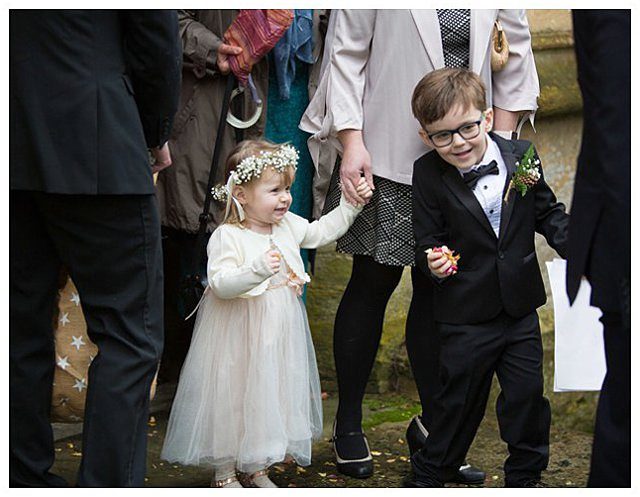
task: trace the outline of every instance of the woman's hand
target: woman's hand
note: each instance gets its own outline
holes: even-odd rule
[[[368,151],[363,143],[361,130],[347,129],[339,132],[338,137],[343,146],[343,153],[340,168],[340,178],[342,191],[347,201],[353,205],[362,205],[366,203],[366,199],[358,193],[358,186],[363,175],[371,191],[375,189],[371,169],[371,159]]]

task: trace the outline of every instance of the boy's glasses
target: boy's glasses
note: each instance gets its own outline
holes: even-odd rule
[[[479,120],[464,124],[458,128],[453,130],[443,130],[427,135],[435,147],[444,147],[449,145],[452,143],[454,134],[459,134],[463,139],[468,140],[477,137],[480,133],[480,125],[484,117],[484,113],[482,113]]]

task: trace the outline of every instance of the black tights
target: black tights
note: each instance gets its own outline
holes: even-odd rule
[[[370,256],[354,255],[352,274],[337,311],[334,328],[334,349],[339,395],[339,404],[336,418],[338,434],[361,431],[362,401],[378,348],[382,331],[384,315],[389,298],[399,283],[403,270],[402,266],[388,266],[377,263]],[[413,295],[407,318],[406,331],[406,345],[427,426],[429,419],[428,411],[437,381],[439,345],[433,322],[432,282],[416,268],[412,268]]]

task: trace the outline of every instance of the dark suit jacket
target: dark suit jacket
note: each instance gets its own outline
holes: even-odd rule
[[[575,298],[582,276],[586,274],[592,286],[592,302],[605,311],[622,312],[628,325],[630,317],[631,177],[630,159],[631,151],[631,124],[630,115],[631,103],[630,10],[608,10],[602,11],[574,10],[573,15],[578,77],[583,98],[583,137],[578,161],[572,205],[568,255],[567,289],[571,302]]]
[[[444,245],[460,254],[458,273],[437,282],[434,298],[435,321],[457,324],[466,324],[482,322],[493,318],[503,310],[512,317],[522,317],[546,302],[546,295],[535,251],[534,234],[540,232],[562,257],[566,253],[568,217],[563,204],[558,202],[543,177],[523,196],[512,190],[507,203],[502,206],[500,232],[497,238],[480,204],[455,167],[445,162],[434,150],[415,161],[413,175],[413,223],[416,242],[416,264],[427,275],[431,275],[424,250]],[[506,187],[519,159],[530,145],[528,141],[506,140],[492,134],[492,138],[498,144],[508,170]]]
[[[147,148],[162,145],[168,138],[178,101],[181,71],[181,50],[176,11],[12,10],[10,14],[10,188],[69,194],[138,194],[154,192]]]

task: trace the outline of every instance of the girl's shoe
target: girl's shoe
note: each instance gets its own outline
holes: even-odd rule
[[[351,432],[339,435],[336,434],[336,423],[334,419],[333,434],[333,447],[337,465],[337,471],[345,475],[356,478],[367,478],[373,475],[373,460],[366,436],[361,432]],[[366,448],[367,454],[365,457],[356,459],[346,459],[341,457],[338,451],[337,443],[340,439],[344,439],[349,437],[361,437]]]
[[[222,488],[244,488],[239,482],[235,475],[225,479],[217,480],[212,480],[211,487]]]
[[[258,471],[251,474],[248,479],[252,487],[257,488],[278,488],[274,482],[269,479],[267,469],[262,470]]]

